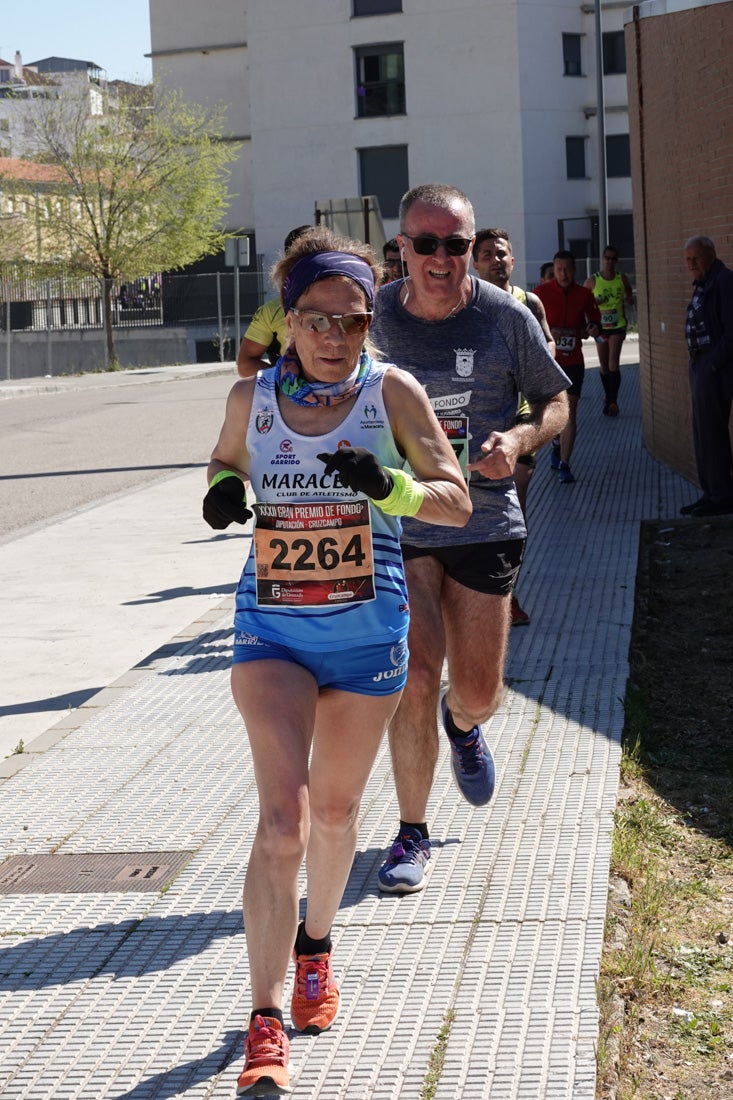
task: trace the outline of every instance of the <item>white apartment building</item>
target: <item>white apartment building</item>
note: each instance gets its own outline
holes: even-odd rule
[[[154,78],[200,104],[226,104],[228,135],[243,147],[231,178],[230,228],[250,232],[267,265],[275,258],[290,227],[313,221],[316,204],[326,199],[377,194],[388,238],[396,232],[398,199],[410,187],[427,182],[451,182],[464,189],[474,204],[478,226],[505,225],[514,242],[517,281],[534,286],[542,263],[560,247],[572,247],[578,257],[598,254],[597,221],[600,206],[596,62],[596,17],[593,4],[567,0],[302,0],[149,0]],[[622,4],[607,0],[601,10],[609,235],[624,257],[632,253],[631,190]]]
[[[79,95],[82,91],[87,98],[90,118],[104,113],[105,92],[110,93],[103,71],[93,62],[58,57],[50,57],[24,65],[20,51],[15,51],[13,63],[0,58],[0,156],[18,158],[32,156],[35,151],[27,122],[35,107],[44,100]]]

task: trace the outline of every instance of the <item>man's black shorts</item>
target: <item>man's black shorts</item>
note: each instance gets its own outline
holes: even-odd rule
[[[571,384],[567,390],[568,395],[580,397],[583,385],[585,370],[584,364],[562,365],[563,370],[570,380]]]
[[[404,561],[430,555],[442,564],[447,575],[466,588],[483,593],[503,596],[513,592],[521,566],[525,545],[525,538],[441,547],[422,547],[406,544],[401,545]]]

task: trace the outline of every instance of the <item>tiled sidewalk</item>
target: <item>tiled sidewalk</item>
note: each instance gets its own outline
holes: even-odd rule
[[[489,808],[474,810],[457,795],[444,749],[432,798],[431,831],[436,843],[427,890],[406,899],[378,894],[375,875],[399,818],[385,745],[363,800],[359,845],[351,879],[334,929],[336,974],[342,979],[343,1010],[334,1029],[318,1038],[292,1035],[294,1097],[306,1100],[593,1100],[597,1014],[595,986],[602,940],[640,519],[673,516],[695,490],[649,457],[640,444],[637,367],[625,367],[619,420],[599,416],[600,380],[589,371],[573,463],[576,485],[558,485],[544,452],[530,488],[530,541],[518,593],[533,622],[512,632],[505,702],[486,730],[497,759],[497,793]],[[228,689],[229,608],[219,607],[169,654],[110,694],[110,704],[66,720],[67,735],[16,774],[1,781],[0,856],[76,853],[191,851],[192,859],[164,892],[37,893],[0,895],[0,1093],[5,1100],[153,1100],[159,1098],[232,1098],[241,1062],[243,1025],[249,1010],[248,975],[240,909],[241,881],[257,817],[256,791],[244,733]]]

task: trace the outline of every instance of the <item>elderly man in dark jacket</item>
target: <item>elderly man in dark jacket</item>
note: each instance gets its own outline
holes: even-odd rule
[[[733,273],[717,257],[714,243],[708,236],[694,236],[685,243],[685,261],[693,280],[693,294],[687,310],[686,337],[690,355],[689,374],[692,404],[693,437],[698,476],[703,495],[698,501],[681,509],[683,515],[702,516],[733,513],[733,459],[729,426],[733,388]]]

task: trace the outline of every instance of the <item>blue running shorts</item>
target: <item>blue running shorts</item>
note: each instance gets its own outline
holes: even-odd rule
[[[297,664],[311,672],[320,688],[330,688],[365,695],[390,695],[403,689],[406,679],[409,654],[406,636],[391,643],[336,649],[331,651],[319,652],[288,647],[235,629],[232,664],[271,659]]]

